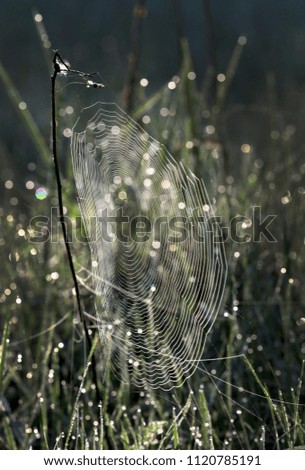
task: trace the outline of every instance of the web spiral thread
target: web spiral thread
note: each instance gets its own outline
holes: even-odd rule
[[[107,352],[114,371],[120,380],[133,383],[141,387],[147,385],[153,388],[169,389],[180,386],[195,370],[202,357],[206,338],[215,320],[221,304],[227,269],[223,244],[203,182],[195,177],[182,163],[177,163],[162,145],[151,137],[135,122],[114,103],[98,103],[92,107],[85,109],[74,127],[71,142],[73,168],[80,208],[91,252],[90,288],[95,294],[98,322],[103,349]]]

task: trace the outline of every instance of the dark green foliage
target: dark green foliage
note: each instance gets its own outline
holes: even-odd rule
[[[304,224],[305,166],[303,162],[303,137],[300,124],[304,119],[304,111],[300,105],[294,114],[275,105],[268,97],[274,93],[270,80],[265,107],[247,107],[227,103],[230,83],[233,79],[244,40],[239,38],[224,81],[217,81],[216,103],[209,105],[209,78],[202,92],[192,74],[193,66],[186,41],[182,45],[183,59],[180,73],[173,80],[177,87],[171,91],[167,85],[146,99],[142,89],[136,90],[137,106],[131,115],[140,122],[145,114],[150,116],[149,132],[164,143],[175,158],[184,160],[205,183],[225,227],[238,214],[249,218],[238,235],[250,234],[252,238],[247,244],[230,239],[226,243],[229,272],[224,305],[209,337],[202,363],[192,378],[181,388],[168,393],[154,390],[135,390],[132,386],[118,383],[109,364],[101,364],[101,346],[96,338],[93,342],[102,401],[98,400],[92,377],[92,366],[77,314],[72,282],[60,230],[56,237],[57,243],[32,243],[30,221],[36,215],[49,216],[56,192],[47,147],[29,112],[24,113],[18,106],[21,99],[4,70],[0,69],[3,84],[22,117],[40,155],[36,172],[32,175],[36,188],[43,175],[50,196],[43,201],[36,200],[32,189],[25,190],[25,208],[11,202],[16,186],[25,184],[22,174],[15,174],[14,187],[1,204],[1,275],[0,436],[0,447],[4,449],[28,449],[69,448],[77,449],[238,448],[295,448],[305,445],[303,362],[305,348],[304,291],[301,286],[304,276],[304,235],[301,229]],[[63,129],[71,127],[77,116],[58,116],[64,186],[64,203],[71,218],[78,214],[67,142],[62,137]],[[257,243],[253,242],[253,209],[256,205],[261,207],[262,218],[270,214],[278,216],[270,228],[277,241],[269,244],[264,237]],[[74,241],[73,250],[77,269],[88,265],[88,249],[84,244]],[[94,297],[81,286],[82,301],[87,313],[94,315]],[[62,91],[58,98],[60,110],[72,102]],[[94,322],[90,320],[92,337],[94,337]],[[82,93],[85,104],[85,87]]]

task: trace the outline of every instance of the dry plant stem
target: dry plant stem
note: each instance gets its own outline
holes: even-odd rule
[[[52,149],[54,166],[55,170],[58,200],[59,217],[62,229],[64,241],[68,258],[69,265],[74,285],[75,292],[79,316],[84,328],[87,343],[90,351],[91,350],[92,344],[91,338],[87,327],[85,321],[82,309],[79,288],[71,251],[66,227],[64,219],[64,210],[62,194],[62,186],[57,153],[56,128],[56,97],[55,93],[56,79],[59,72],[60,74],[60,66],[57,61],[57,59],[61,59],[57,51],[55,51],[53,59],[53,73],[51,77],[51,87],[52,109]],[[100,402],[101,397],[98,386],[96,372],[96,365],[94,355],[92,356],[92,367],[93,379],[96,389],[97,398]]]
[[[80,318],[83,324],[85,323],[81,305],[80,294],[75,270],[73,262],[72,254],[70,248],[66,227],[64,219],[64,211],[62,193],[62,187],[57,153],[56,130],[56,113],[55,90],[56,80],[57,76],[60,71],[60,67],[57,61],[58,54],[56,51],[53,60],[53,73],[51,77],[51,81],[52,109],[52,149],[56,180],[57,187],[58,203],[59,213],[59,217],[61,225],[67,254],[75,291],[77,303],[78,310]]]
[[[126,111],[129,112],[132,110],[133,104],[134,91],[136,82],[136,75],[139,63],[141,50],[141,41],[142,33],[143,21],[147,14],[147,8],[146,10],[145,0],[136,0],[136,4],[134,8],[133,15],[133,19],[131,33],[131,49],[128,58],[127,76],[126,81],[123,92],[123,100],[125,107]]]

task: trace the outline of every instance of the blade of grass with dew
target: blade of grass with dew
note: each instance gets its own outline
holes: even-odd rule
[[[110,418],[108,412],[108,407],[110,392],[110,385],[111,381],[110,377],[111,369],[110,355],[108,353],[106,360],[105,370],[104,374],[104,378],[103,399],[102,407],[105,426],[106,426],[105,432],[107,433],[108,437],[111,441],[111,445],[113,446],[113,450],[117,449],[115,437],[113,429]]]
[[[104,443],[104,425],[103,410],[103,406],[101,402],[99,405],[100,418],[99,427],[100,425],[99,440],[99,450],[103,450],[104,446],[103,441]]]
[[[226,361],[226,388],[227,404],[228,412],[231,416],[232,414],[232,366],[230,358]],[[234,327],[235,326],[230,324],[229,328],[230,328],[229,336],[228,341],[227,348],[227,352],[226,354],[228,358],[229,358],[233,355],[233,344],[236,334],[236,332]]]
[[[293,422],[295,423],[294,428],[293,437],[293,441],[294,445],[296,443],[298,431],[301,431],[301,421],[299,413],[299,407],[301,394],[303,379],[304,372],[305,360],[303,360],[302,363],[300,376],[298,382],[297,391],[296,396],[294,402],[294,417]],[[304,434],[303,432],[299,432],[299,433],[301,444],[304,444]]]
[[[9,322],[6,322],[3,329],[1,345],[0,356],[0,395],[4,394],[3,393],[4,387],[5,362],[6,358],[7,346],[10,329]]]
[[[43,440],[45,445],[45,447],[48,451],[49,449],[48,436],[48,418],[47,405],[46,400],[42,399],[43,400],[39,402],[40,406],[41,424]]]
[[[176,451],[179,447],[179,433],[177,424],[177,420],[176,411],[174,407],[173,409],[173,436],[174,448]]]
[[[141,54],[142,44],[142,38],[143,22],[147,14],[146,0],[135,0],[135,3],[133,13],[133,19],[131,27],[130,50],[128,55],[127,74],[123,91],[124,108],[130,113],[133,107],[133,103],[137,73]]]
[[[290,425],[289,423],[287,411],[281,390],[279,390],[279,396],[281,411],[281,415],[282,426],[284,430],[284,437],[286,438],[288,447],[291,451],[293,448],[293,443],[292,438]]]
[[[3,380],[3,384],[2,385],[3,389],[2,390],[2,395],[10,383],[17,370],[17,366],[13,366],[15,367],[11,367],[10,369]]]
[[[204,449],[209,450],[207,449],[213,450],[214,448],[213,436],[212,427],[212,422],[205,395],[204,389],[199,389],[199,402],[201,418],[201,430],[203,442]]]
[[[78,405],[79,399],[81,395],[85,380],[90,366],[92,357],[94,353],[94,351],[98,343],[99,337],[100,336],[96,335],[93,340],[91,350],[90,350],[87,362],[80,385],[78,391],[74,405],[74,407],[70,422],[66,439],[65,444],[65,450],[67,450],[77,415],[78,409]]]
[[[225,74],[225,79],[222,83],[218,83],[217,94],[217,103],[220,108],[222,107],[226,98],[227,94],[237,70],[243,49],[247,42],[246,38],[243,36],[239,37],[234,49]]]
[[[137,107],[132,113],[131,116],[135,121],[137,121],[145,114],[150,110],[161,100],[163,95],[166,90],[168,90],[167,85],[164,85],[156,92],[149,98],[139,105]]]
[[[49,448],[48,440],[49,420],[48,409],[47,401],[45,397],[48,396],[48,365],[52,354],[53,348],[53,339],[56,330],[52,329],[48,331],[47,341],[46,339],[44,343],[45,345],[44,349],[41,346],[41,350],[45,350],[44,351],[44,355],[41,362],[42,366],[42,375],[39,394],[40,413],[41,417],[42,429],[42,433],[45,442],[46,448]],[[50,391],[53,403],[57,403],[54,399],[53,392],[53,386]],[[39,337],[39,341],[41,341],[41,337]]]
[[[52,69],[53,68],[49,65],[52,63],[52,55],[53,57],[52,47],[42,16],[35,8],[32,13],[33,17],[33,20],[36,27],[38,36],[40,41],[41,47],[48,69],[48,70],[51,75]]]
[[[39,154],[42,158],[45,164],[49,166],[51,162],[49,150],[45,141],[39,129],[30,112],[27,107],[20,108],[20,103],[24,102],[21,97],[19,93],[5,69],[0,60],[0,79],[3,84],[7,94],[11,102],[15,108],[18,114],[25,126],[33,142],[37,149]]]
[[[240,422],[242,430],[246,445],[246,449],[251,449],[251,446],[249,436],[249,431],[250,433],[252,432],[253,434],[253,429],[248,423],[243,414],[241,415],[240,416]]]
[[[274,428],[275,438],[277,450],[280,450],[279,439],[276,422],[276,416],[278,413],[266,386],[262,383],[252,365],[246,356],[243,356],[244,360],[248,366],[250,371],[258,384],[262,390],[266,398],[269,405],[270,410]]]
[[[128,430],[130,434],[134,440],[134,442],[131,446],[132,449],[136,449],[139,447],[138,442],[138,438],[133,426],[132,425],[130,421],[128,415],[124,416],[125,422],[127,426],[127,432]]]
[[[185,140],[189,140],[198,139],[200,136],[200,108],[197,107],[196,104],[198,100],[198,96],[196,84],[195,80],[191,80],[189,77],[189,72],[192,72],[194,68],[193,65],[189,46],[188,41],[184,39],[182,42],[182,49],[183,57],[181,73],[181,78],[183,83],[186,112],[188,117],[186,122],[184,118],[184,126],[187,131],[185,136]],[[198,149],[196,146],[192,149],[195,153],[195,157],[199,158],[198,157]]]
[[[16,450],[18,449],[17,445],[12,429],[10,421],[7,417],[6,419],[3,420],[3,424],[5,437],[8,445],[9,450]]]
[[[185,417],[188,412],[192,402],[192,397],[193,395],[192,390],[189,394],[188,398],[185,405],[184,406],[179,412],[172,424],[169,427],[163,438],[160,443],[159,448],[159,450],[161,450],[166,440],[166,439],[170,438],[172,432],[175,424],[176,422],[178,427],[179,426],[180,426]]]
[[[126,430],[124,425],[122,425],[121,432],[122,441],[123,445],[123,449],[125,450],[129,450],[130,448],[129,436],[128,435],[127,430]]]

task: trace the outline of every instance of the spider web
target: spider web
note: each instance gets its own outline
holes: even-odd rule
[[[181,163],[177,163],[164,147],[149,135],[121,109],[115,103],[98,103],[83,110],[73,129],[71,141],[72,162],[80,209],[91,251],[91,269],[82,271],[87,275],[79,280],[95,293],[97,321],[104,353],[110,361],[114,372],[120,380],[141,387],[146,385],[167,390],[179,386],[193,374],[202,358],[207,335],[212,327],[220,308],[226,279],[227,267],[223,244],[210,202],[203,183]]]

